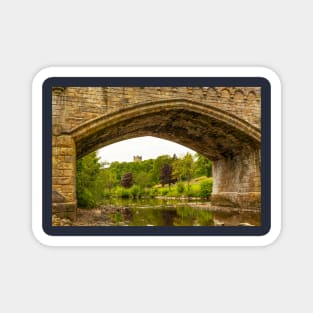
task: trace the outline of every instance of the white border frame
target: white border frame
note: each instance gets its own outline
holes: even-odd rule
[[[42,70],[34,77],[32,87],[32,227],[34,236],[40,243],[50,246],[263,246],[271,244],[278,238],[281,228],[281,149],[281,84],[278,75],[270,69],[262,67],[50,67]],[[263,77],[271,83],[271,228],[269,232],[262,236],[154,236],[52,236],[45,233],[42,227],[42,112],[42,84],[49,77]]]

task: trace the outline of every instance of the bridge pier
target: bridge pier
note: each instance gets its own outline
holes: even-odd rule
[[[69,218],[75,221],[76,217],[76,209],[77,205],[76,198],[76,154],[75,143],[72,137],[68,135],[61,135],[57,136],[53,135],[52,140],[52,198],[52,214],[56,214],[60,217]]]
[[[260,150],[258,149],[246,148],[237,155],[233,157],[228,157],[213,162],[213,176],[214,180],[212,198],[211,196],[212,205],[219,206],[238,207],[236,208],[247,209],[260,210],[261,206],[261,196],[260,189],[261,191],[260,158]]]

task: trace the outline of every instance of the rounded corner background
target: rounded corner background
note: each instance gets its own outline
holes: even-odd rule
[[[281,171],[280,167],[281,153],[281,82],[280,78],[276,72],[269,68],[264,67],[240,68],[236,67],[230,68],[190,68],[186,67],[182,68],[159,67],[155,68],[148,67],[142,68],[83,68],[45,67],[35,74],[32,85],[33,89],[33,142],[33,154],[32,158],[33,164],[33,234],[38,241],[43,244],[49,246],[62,245],[72,246],[89,245],[120,246],[129,245],[140,246],[144,245],[163,246],[172,245],[183,246],[187,245],[198,246],[266,246],[275,242],[280,235],[281,231],[281,202],[279,198],[281,197]],[[42,225],[42,215],[38,209],[40,201],[37,191],[40,184],[38,172],[38,164],[42,164],[36,156],[42,147],[38,140],[39,136],[34,133],[42,129],[38,122],[38,117],[40,117],[41,109],[42,88],[46,80],[54,76],[85,76],[95,70],[95,76],[106,74],[113,76],[115,69],[118,69],[116,75],[119,76],[124,71],[124,75],[144,75],[145,72],[157,69],[156,74],[163,70],[163,75],[173,75],[173,69],[176,74],[194,75],[197,70],[200,77],[204,72],[206,76],[217,76],[219,69],[221,76],[225,76],[226,72],[231,76],[240,74],[244,76],[250,76],[254,70],[254,77],[257,75],[268,80],[272,91],[271,100],[272,119],[271,124],[275,121],[275,128],[273,128],[272,141],[272,163],[278,165],[279,170],[275,170],[276,175],[272,176],[272,193],[274,196],[273,187],[275,192],[279,191],[279,197],[273,198],[271,217],[272,222],[269,232],[262,236],[252,238],[244,237],[229,238],[231,237],[188,238],[193,240],[185,240],[186,245],[181,243],[186,237],[175,238],[171,237],[172,241],[165,237],[161,238],[154,237],[154,239],[142,237],[140,241],[138,237],[133,238],[109,237],[111,238],[71,237],[63,238],[62,236],[52,237],[45,232]]]

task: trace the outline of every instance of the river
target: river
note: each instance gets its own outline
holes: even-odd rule
[[[194,199],[146,199],[113,199],[104,199],[102,203],[98,208],[88,212],[89,220],[86,222],[85,210],[79,210],[77,225],[82,225],[87,223],[88,225],[117,226],[236,226],[240,225],[253,226],[260,226],[260,212],[250,211],[244,211],[237,209],[212,207],[210,202],[206,202]]]

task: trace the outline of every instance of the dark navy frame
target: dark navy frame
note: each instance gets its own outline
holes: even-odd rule
[[[42,223],[42,227],[46,234],[53,236],[93,236],[91,235],[104,236],[116,235],[123,236],[161,235],[174,236],[194,235],[219,236],[261,236],[266,234],[270,231],[271,223],[271,86],[268,80],[262,77],[52,77],[45,80],[43,84],[42,111],[42,144],[43,148],[42,155],[43,163],[42,174],[42,214],[43,218]],[[60,87],[103,87],[103,86],[114,87],[230,87],[234,86],[239,87],[261,87],[261,225],[253,227],[239,226],[227,226],[223,227],[211,226],[156,226],[152,227],[144,226],[52,226],[52,87]]]

